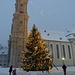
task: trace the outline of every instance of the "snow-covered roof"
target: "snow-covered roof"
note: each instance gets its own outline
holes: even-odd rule
[[[72,30],[68,32],[67,37],[69,39],[75,39],[75,28],[74,26]]]
[[[0,54],[8,54],[8,48],[7,47],[3,47],[0,51]]]
[[[65,41],[69,42],[69,41],[64,33],[65,32],[53,31],[48,31],[44,30],[46,31],[41,31],[41,38],[42,36],[45,40],[49,40],[60,41]]]
[[[68,31],[67,35],[71,35],[75,34],[75,27],[73,27],[71,31]]]

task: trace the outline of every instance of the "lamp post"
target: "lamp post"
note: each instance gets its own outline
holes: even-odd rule
[[[62,58],[62,62],[64,65],[64,62],[65,58],[63,56]]]

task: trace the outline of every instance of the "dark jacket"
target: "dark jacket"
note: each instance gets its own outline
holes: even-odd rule
[[[64,71],[66,71],[66,67],[67,68],[65,64],[62,66],[62,67]]]
[[[12,66],[10,66],[9,72],[13,71],[12,70]]]

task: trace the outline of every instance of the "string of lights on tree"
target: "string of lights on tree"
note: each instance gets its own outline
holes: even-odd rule
[[[41,70],[42,70],[43,67],[44,69],[45,70],[48,65],[48,67],[52,66],[52,60],[51,56],[50,58],[51,54],[48,50],[47,52],[47,47],[46,43],[45,43],[43,38],[41,38],[41,36],[40,31],[36,28],[35,24],[29,34],[29,36],[28,36],[26,45],[27,51],[23,50],[22,53],[22,58],[21,67],[25,70],[38,70],[36,71]]]

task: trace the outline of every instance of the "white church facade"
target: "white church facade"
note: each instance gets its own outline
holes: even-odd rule
[[[64,34],[64,33],[56,31],[46,31],[46,29],[43,33],[42,31],[42,36],[45,40],[47,44],[48,48],[48,52],[49,50],[51,52],[51,56],[53,59],[53,63],[57,66],[62,66],[62,64],[66,64],[68,66],[75,66],[75,28],[73,28],[73,29],[70,33],[69,31],[67,35]]]

